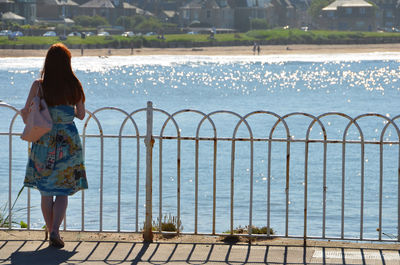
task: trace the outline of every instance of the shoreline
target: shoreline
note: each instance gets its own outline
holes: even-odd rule
[[[232,56],[249,55],[253,55],[252,46],[230,46],[226,47],[212,47],[190,48],[146,48],[124,49],[84,49],[83,52],[79,49],[71,49],[72,57],[87,56],[137,56],[166,55],[199,55],[210,56],[227,55]],[[335,54],[358,53],[389,52],[400,52],[400,43],[392,43],[388,44],[373,44],[319,45],[308,45],[304,44],[290,45],[262,45],[260,55],[279,55],[283,54],[287,55],[294,54]],[[9,49],[0,49],[0,58],[11,57],[45,57],[47,49],[37,50]]]

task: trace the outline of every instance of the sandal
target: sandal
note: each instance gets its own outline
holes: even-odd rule
[[[64,247],[64,243],[60,237],[58,236],[53,232],[50,235],[50,246],[57,248],[62,248]]]

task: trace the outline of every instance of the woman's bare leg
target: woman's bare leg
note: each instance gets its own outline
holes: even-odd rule
[[[46,227],[49,233],[53,232],[52,231],[53,223],[53,204],[54,204],[53,200],[53,196],[41,196],[41,208],[44,219],[45,219]]]
[[[66,211],[68,203],[68,196],[56,196],[56,198],[53,205],[53,211],[52,225],[51,232],[54,232],[58,237],[59,233],[59,228],[65,216]]]

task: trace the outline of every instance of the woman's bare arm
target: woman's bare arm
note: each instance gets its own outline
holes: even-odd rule
[[[38,92],[39,86],[39,80],[35,80],[32,84],[26,103],[23,109],[21,109],[21,115],[23,119],[23,120],[25,124],[29,113],[29,109],[33,98],[35,97]]]
[[[75,108],[75,115],[78,119],[83,120],[85,116],[85,106],[81,99],[76,105]]]

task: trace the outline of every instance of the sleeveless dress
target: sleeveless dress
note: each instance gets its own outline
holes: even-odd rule
[[[59,105],[48,108],[53,121],[52,130],[41,137],[37,142],[33,143],[29,156],[24,183],[24,186],[29,187],[37,188],[40,192],[42,196],[48,196],[71,195],[80,190],[88,188],[82,150],[81,141],[77,129],[73,120],[75,115],[74,106],[66,105]]]

